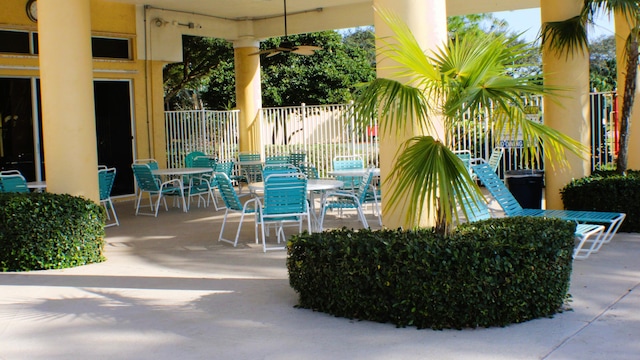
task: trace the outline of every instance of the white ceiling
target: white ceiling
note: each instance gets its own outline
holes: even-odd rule
[[[281,16],[283,12],[283,0],[107,0],[118,2],[140,5],[148,5],[152,7],[203,15],[219,17],[230,20],[236,20],[247,19],[252,20],[256,19]],[[450,15],[459,15],[469,13],[487,12],[539,7],[539,0],[447,0],[447,10]],[[355,5],[364,5],[370,8],[373,4],[373,0],[287,0],[287,13],[293,13],[333,8],[348,7]]]

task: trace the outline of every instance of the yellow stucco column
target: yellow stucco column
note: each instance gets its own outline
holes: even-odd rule
[[[446,1],[442,0],[426,0],[422,1],[402,0],[373,0],[374,6],[378,9],[391,11],[403,19],[425,51],[439,47],[446,41],[447,33]],[[383,194],[392,194],[395,190],[385,180],[390,173],[394,165],[394,159],[400,146],[409,138],[425,134],[415,127],[402,134],[394,134],[380,133],[380,143],[379,160],[381,172]],[[390,212],[385,205],[385,197],[383,196],[383,214],[383,222],[387,228],[408,227],[412,226],[405,219],[407,207],[400,205]],[[402,81],[396,74],[397,70],[388,68],[394,64],[388,59],[381,55],[379,50],[383,44],[376,40],[377,54],[377,77],[382,78],[396,79]],[[377,38],[384,38],[394,34],[377,13],[374,18],[374,25]],[[431,226],[435,224],[424,213],[420,221],[420,226]],[[425,204],[433,209],[434,204]],[[436,126],[441,128],[441,124],[435,124]]]
[[[625,42],[630,32],[630,27],[623,15],[619,14],[615,14],[615,30],[616,46],[617,70],[617,79],[618,101],[617,108],[618,118],[620,118],[622,106],[625,83],[626,65],[626,57],[624,54]],[[640,130],[637,129],[640,125],[640,106],[638,105],[640,101],[640,86],[636,86],[635,104],[632,111],[629,139],[628,158],[627,169],[640,170]]]
[[[259,116],[259,111],[262,107],[261,94],[260,56],[249,54],[259,51],[259,46],[257,42],[253,41],[247,42],[239,41],[234,43],[235,81],[236,79],[236,103],[239,110],[239,151],[248,152],[262,152],[261,136]]]
[[[543,48],[543,67],[545,84],[564,88],[568,90],[562,92],[562,97],[556,98],[557,102],[547,98],[544,102],[544,121],[546,125],[560,131],[587,146],[590,142],[589,97],[589,61],[588,52],[575,52],[568,55]],[[590,174],[590,161],[586,153],[583,158],[568,152],[566,159],[570,167],[560,167],[560,159],[545,160],[545,185],[546,209],[564,209],[559,191],[574,178],[579,178]],[[579,14],[583,4],[583,0],[569,0],[565,1],[549,0],[541,0],[541,22],[545,22],[565,20]]]
[[[85,0],[38,0],[39,55],[41,86],[44,150],[47,191],[82,196],[99,202],[97,166],[97,151],[94,102],[90,12],[90,2]]]

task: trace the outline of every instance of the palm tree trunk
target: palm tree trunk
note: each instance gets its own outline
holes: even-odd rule
[[[628,157],[628,148],[631,114],[635,97],[637,72],[639,51],[638,50],[638,37],[632,32],[626,48],[627,57],[626,68],[625,84],[621,114],[619,134],[619,148],[618,157],[616,163],[616,172],[619,174],[625,174],[627,169]]]

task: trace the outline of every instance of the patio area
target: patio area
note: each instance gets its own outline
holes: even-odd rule
[[[575,261],[571,289],[571,309],[555,316],[500,328],[433,331],[339,318],[295,307],[298,297],[288,285],[285,251],[263,253],[261,244],[253,242],[253,220],[245,225],[238,248],[216,241],[225,211],[193,207],[187,214],[173,207],[155,217],[135,216],[133,202],[120,202],[116,204],[121,226],[107,228],[106,262],[70,269],[0,274],[0,359],[366,359],[636,359],[640,353],[637,337],[640,332],[640,261],[640,234],[620,233],[598,253],[582,261]],[[354,211],[338,220],[333,213],[326,219],[329,227],[361,227]],[[367,210],[368,221],[374,229],[378,222]]]

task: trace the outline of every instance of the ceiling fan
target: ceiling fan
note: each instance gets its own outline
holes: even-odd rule
[[[285,34],[283,40],[279,46],[273,48],[267,49],[252,53],[249,55],[254,55],[267,54],[267,58],[282,53],[295,53],[301,55],[312,55],[318,50],[322,50],[322,48],[317,46],[307,45],[295,45],[288,40],[287,25],[287,11],[286,0],[284,0],[284,28]]]

